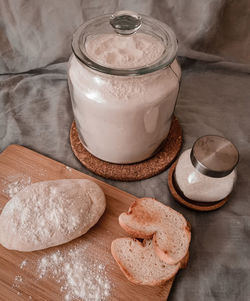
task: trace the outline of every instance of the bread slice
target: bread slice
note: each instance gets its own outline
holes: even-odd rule
[[[127,237],[129,238],[119,238],[113,241],[111,245],[111,252],[114,258],[122,271],[128,279],[132,282],[136,284],[155,286],[160,285],[164,283],[168,280],[175,276],[178,271],[180,267],[180,263],[173,265],[169,265],[159,259],[155,254],[152,243],[152,240],[144,240],[141,244],[141,242],[135,239]]]
[[[122,228],[133,237],[138,238],[148,239],[152,238],[155,251],[159,258],[169,264],[176,265],[179,261],[185,263],[191,238],[190,225],[180,213],[152,198],[143,198],[135,201],[130,207],[127,213],[122,213],[119,217],[119,222]]]

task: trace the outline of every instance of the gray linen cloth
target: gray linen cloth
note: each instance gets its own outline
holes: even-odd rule
[[[79,25],[92,17],[122,9],[128,9],[152,16],[170,25],[176,33],[179,41],[179,58],[183,71],[181,88],[176,108],[176,114],[184,130],[184,149],[191,147],[195,139],[204,134],[218,134],[226,137],[236,144],[240,152],[237,184],[229,202],[218,211],[207,213],[198,213],[182,207],[172,199],[167,186],[168,170],[159,175],[147,180],[130,183],[102,180],[140,197],[147,196],[156,198],[184,214],[192,225],[192,240],[190,250],[190,259],[188,267],[177,275],[169,300],[204,301],[202,300],[241,301],[250,301],[250,105],[250,2],[246,0],[231,1],[221,0],[161,0],[157,1],[149,0],[110,1],[84,0],[65,1],[53,0],[0,0],[0,152],[9,145],[15,143],[25,146],[98,178],[82,166],[73,155],[69,141],[69,131],[73,118],[67,83],[67,61],[71,53],[71,39],[73,33]]]

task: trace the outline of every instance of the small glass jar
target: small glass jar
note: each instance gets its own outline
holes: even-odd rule
[[[166,24],[146,16],[140,16],[132,12],[122,11],[111,15],[105,15],[91,20],[80,26],[74,35],[72,45],[73,53],[69,61],[68,78],[74,116],[80,140],[87,150],[99,159],[114,163],[133,163],[141,161],[152,156],[167,136],[171,125],[173,114],[178,93],[181,71],[176,59],[177,41],[174,33]]]
[[[223,137],[211,135],[201,137],[195,142],[192,148],[183,152],[179,158],[175,170],[174,178],[178,189],[188,199],[201,202],[214,202],[222,200],[230,194],[232,190],[237,177],[236,170],[235,168],[239,159],[239,154],[237,148],[229,141]]]

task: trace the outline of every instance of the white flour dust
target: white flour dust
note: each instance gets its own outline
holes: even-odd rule
[[[113,68],[136,68],[150,65],[156,61],[160,58],[164,51],[164,45],[161,40],[153,36],[146,34],[142,33],[138,33],[135,35],[128,35],[126,37],[111,33],[113,34],[101,34],[92,36],[87,38],[86,43],[86,49],[89,57],[93,60],[99,64]]]
[[[13,179],[13,182],[10,182],[4,190],[3,188],[3,192],[9,196],[9,198],[11,198],[20,191],[24,189],[26,187],[31,184],[31,178],[26,176],[22,177]]]
[[[61,284],[61,290],[64,294],[65,301],[71,301],[78,299],[88,301],[98,301],[105,300],[110,294],[111,284],[107,277],[105,269],[105,265],[96,261],[91,262],[90,260],[85,259],[84,255],[85,251],[84,248],[80,248],[74,247],[64,254],[59,250],[47,256],[44,256],[38,263],[39,280],[47,275],[51,275],[57,282]]]
[[[25,269],[30,268],[30,263],[36,272],[37,281],[46,278],[54,279],[60,286],[60,291],[62,292],[65,301],[73,301],[77,300],[92,301],[104,301],[109,297],[113,286],[107,276],[106,270],[106,266],[102,263],[92,259],[86,258],[85,251],[87,247],[81,245],[72,248],[67,251],[56,251],[42,257],[36,262],[25,259],[19,264],[20,272]],[[2,191],[11,198],[17,193],[22,190],[27,186],[31,184],[31,178],[24,176],[22,177],[14,177],[5,182],[5,189]],[[18,296],[22,296],[21,288],[25,286],[25,277],[20,275],[16,275],[13,281],[12,287],[15,289]],[[67,171],[71,171],[71,167],[66,167]],[[28,296],[28,300],[32,300],[32,296]]]
[[[72,170],[72,168],[68,166],[65,166],[66,169],[71,172]]]
[[[13,288],[17,290],[19,289],[23,282],[23,280],[22,276],[18,275],[16,275],[14,281],[12,285]],[[18,294],[20,294],[19,290],[17,293]]]
[[[19,265],[20,269],[23,269],[27,264],[27,260],[25,260]]]
[[[104,301],[109,297],[113,286],[107,276],[106,268],[105,264],[93,259],[87,258],[85,254],[87,246],[79,245],[65,251],[58,250],[53,252],[48,253],[48,255],[43,256],[35,262],[25,259],[19,265],[20,269],[28,268],[30,263],[36,272],[37,281],[45,278],[50,279],[54,279],[60,286],[60,290],[62,293],[65,301],[73,301],[77,300],[92,301]],[[12,286],[17,290],[17,294],[20,294],[21,285],[25,285],[25,278],[24,278],[18,274],[15,278]],[[32,296],[29,296],[29,300],[31,300]]]

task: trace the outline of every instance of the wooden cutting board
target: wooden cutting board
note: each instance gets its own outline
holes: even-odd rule
[[[24,186],[30,183],[48,180],[71,178],[82,178],[91,179],[101,186],[107,198],[107,207],[105,212],[99,221],[88,233],[77,239],[64,245],[40,251],[30,252],[23,252],[11,251],[6,249],[0,245],[0,301],[7,301],[30,300],[43,300],[50,301],[65,300],[65,292],[60,291],[61,284],[49,276],[42,279],[37,279],[39,278],[34,264],[43,257],[52,252],[58,250],[62,251],[74,245],[81,246],[88,242],[87,255],[98,260],[106,266],[107,277],[110,281],[112,285],[111,293],[107,300],[116,300],[123,301],[136,300],[151,301],[166,300],[169,294],[172,285],[172,281],[167,282],[166,285],[158,287],[152,287],[136,285],[129,282],[122,273],[116,264],[110,252],[110,247],[111,243],[115,238],[127,236],[118,224],[118,217],[120,213],[127,210],[131,202],[137,199],[136,197],[78,171],[70,168],[61,163],[55,161],[19,145],[9,145],[0,155],[0,208],[2,209],[8,200],[11,185],[18,183]],[[24,267],[20,264],[27,263]]]

